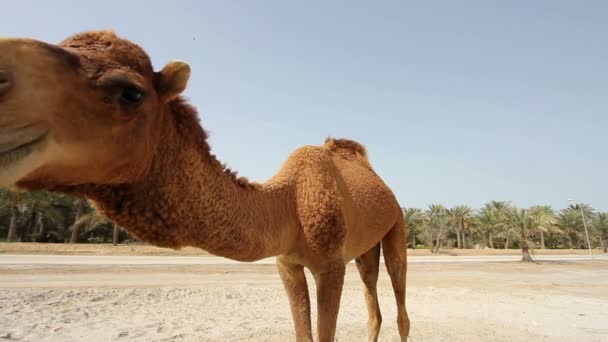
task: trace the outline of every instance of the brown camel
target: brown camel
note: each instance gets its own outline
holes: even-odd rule
[[[304,266],[314,275],[317,291],[318,341],[333,341],[346,264],[354,258],[364,284],[368,316],[369,341],[377,341],[381,320],[376,290],[381,245],[395,294],[398,311],[397,323],[402,340],[407,338],[410,326],[405,304],[406,266],[406,226],[395,196],[371,167],[364,147],[354,141],[329,138],[323,145],[302,147],[293,152],[276,175],[263,184],[250,183],[224,167],[210,151],[206,133],[200,125],[195,109],[180,96],[190,76],[190,67],[182,62],[171,62],[155,73],[148,55],[138,46],[107,31],[77,34],[57,45],[26,39],[0,39],[0,185],[23,190],[47,190],[89,198],[99,211],[138,237],[155,245],[173,248],[193,246],[230,259],[249,261],[275,256],[279,272],[289,299],[298,341],[312,341],[310,302]]]

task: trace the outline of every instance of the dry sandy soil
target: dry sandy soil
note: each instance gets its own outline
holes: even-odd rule
[[[288,303],[273,265],[238,264],[234,265],[142,265],[138,266],[44,265],[0,265],[0,339],[29,341],[294,341]],[[608,341],[608,261],[546,262],[541,264],[493,263],[411,264],[408,276],[408,306],[412,323],[412,341]],[[351,263],[348,267],[336,337],[340,341],[366,341],[366,312],[361,285],[356,269]],[[395,320],[396,310],[389,278],[382,269],[379,282],[379,297],[384,319],[380,341],[398,341]]]

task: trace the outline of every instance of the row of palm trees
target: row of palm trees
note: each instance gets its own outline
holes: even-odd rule
[[[111,241],[115,244],[130,237],[127,233],[96,212],[86,200],[45,192],[13,192],[0,188],[0,239],[9,242],[69,242],[73,243],[80,242],[107,242]]]
[[[435,253],[441,248],[521,248],[525,260],[530,248],[587,248],[584,225],[588,223],[590,243],[594,247],[601,247],[605,252],[608,246],[608,214],[596,211],[587,204],[576,205],[557,211],[546,205],[538,205],[525,209],[517,208],[509,201],[490,201],[477,211],[466,205],[457,205],[449,209],[439,204],[428,205],[428,209],[404,208],[403,212],[409,227],[408,245],[413,248],[425,246]],[[18,241],[59,242],[117,242],[130,238],[126,232],[113,224],[94,210],[87,201],[68,196],[43,192],[13,192],[0,188],[0,239],[11,242]]]
[[[526,209],[518,208],[508,201],[490,201],[477,211],[466,205],[459,205],[449,209],[439,204],[429,205],[427,209],[403,208],[403,212],[410,231],[408,245],[414,248],[421,245],[428,247],[433,253],[437,253],[441,247],[468,248],[476,247],[499,248],[521,248],[524,261],[530,260],[529,248],[587,248],[585,225],[588,224],[589,238],[592,248],[600,246],[606,253],[608,246],[608,213],[597,212],[587,204],[577,204],[558,211],[547,205],[537,205]]]

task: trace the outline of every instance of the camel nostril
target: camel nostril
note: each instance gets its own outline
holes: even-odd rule
[[[2,95],[7,92],[11,87],[12,84],[10,76],[6,71],[0,70],[0,95]]]

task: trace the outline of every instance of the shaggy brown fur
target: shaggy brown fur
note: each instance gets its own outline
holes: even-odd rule
[[[330,137],[325,140],[325,145],[331,150],[336,153],[344,153],[346,156],[359,154],[363,157],[367,159],[367,152],[364,146],[354,141],[346,139],[337,139]]]
[[[337,139],[329,137],[325,142],[325,146],[329,148],[333,152],[338,155],[339,155],[348,160],[359,160],[363,164],[367,166],[370,170],[374,170],[371,165],[367,156],[367,152],[365,147],[359,143],[351,140],[345,139]]]
[[[129,69],[134,71],[147,78],[152,78],[154,73],[151,61],[149,57],[140,46],[126,40],[120,39],[111,31],[98,31],[81,33],[68,38],[58,45],[69,51],[77,52],[75,55],[79,56],[82,63],[90,78],[97,79],[102,76],[108,69]]]
[[[318,341],[332,341],[334,336],[346,263],[355,258],[364,283],[369,316],[369,340],[377,340],[381,320],[376,293],[379,257],[381,244],[397,300],[399,331],[404,341],[409,333],[409,321],[405,305],[406,254],[406,227],[395,196],[373,170],[363,145],[351,140],[328,138],[323,145],[301,147],[292,153],[275,176],[263,184],[250,183],[223,166],[211,152],[195,109],[178,96],[185,87],[190,70],[185,63],[172,62],[159,72],[153,72],[149,58],[140,47],[108,31],[77,34],[53,49],[41,42],[14,40],[0,41],[2,54],[22,63],[14,66],[0,55],[0,69],[12,68],[23,84],[45,84],[42,88],[13,90],[8,111],[0,101],[0,120],[5,113],[17,113],[21,128],[32,122],[42,122],[48,137],[33,155],[14,168],[10,175],[0,173],[0,184],[13,182],[22,189],[46,189],[90,198],[102,213],[140,238],[155,245],[176,248],[192,245],[234,260],[249,261],[274,256],[290,302],[297,341],[312,341],[309,295],[303,268],[311,269],[317,287]],[[127,89],[142,90],[142,100],[136,103],[123,99]],[[40,111],[25,95],[36,96],[49,111]],[[37,73],[26,72],[22,65]],[[30,49],[19,49],[26,44]]]

